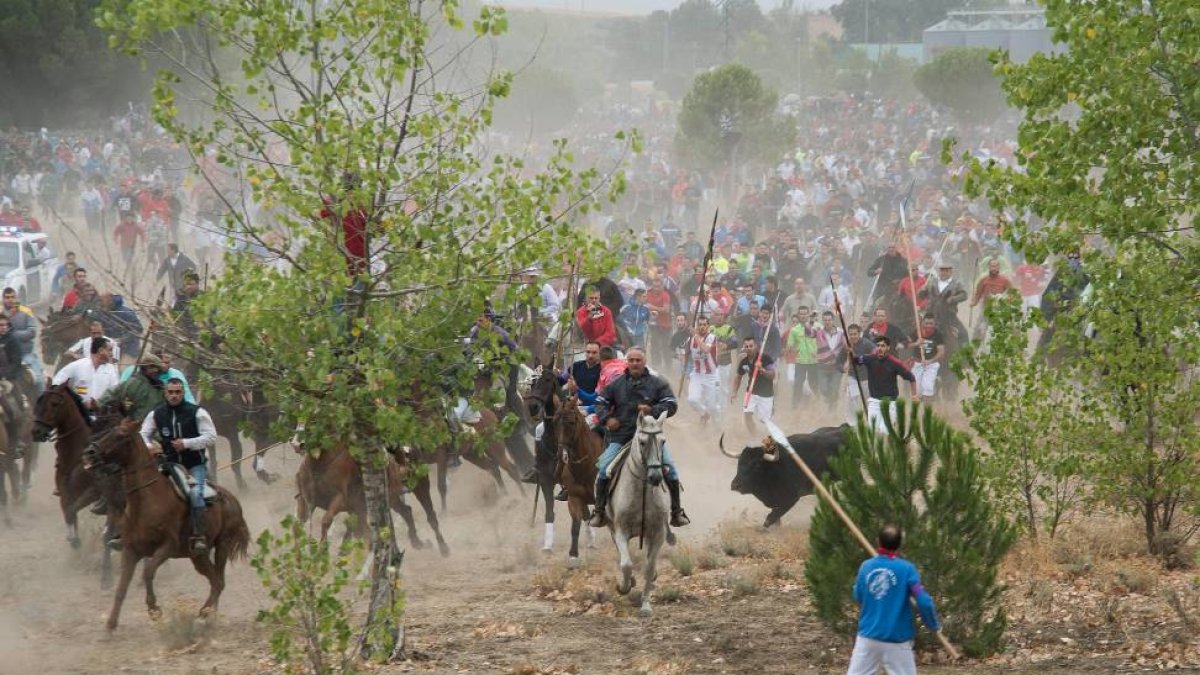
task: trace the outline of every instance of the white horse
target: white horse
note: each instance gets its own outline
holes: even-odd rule
[[[656,577],[656,561],[668,532],[669,503],[664,484],[663,445],[663,425],[668,413],[664,411],[657,419],[650,414],[639,415],[637,430],[631,444],[628,457],[615,478],[616,483],[607,507],[610,533],[619,553],[619,570],[618,593],[627,595],[636,583],[629,546],[631,539],[640,535],[645,549],[644,586],[639,616],[650,617],[652,613],[650,600]]]

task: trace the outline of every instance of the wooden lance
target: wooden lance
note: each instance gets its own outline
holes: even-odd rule
[[[754,368],[750,378],[748,387],[744,395],[743,408],[748,408],[750,404],[753,389],[760,370],[763,354],[772,328],[777,318],[777,301],[773,307],[768,324],[764,332],[761,345],[759,345],[758,353],[754,364]]]
[[[696,305],[690,325],[690,333],[695,332],[704,298],[707,272],[712,261],[716,228],[719,216],[719,207],[715,211],[708,241],[707,249],[702,266],[702,273],[697,293]],[[682,371],[679,384],[676,392],[682,395],[684,385],[686,381],[687,373],[686,361],[682,364]]]
[[[823,500],[824,499],[862,547],[869,557],[876,556],[876,550],[816,475],[798,455],[781,429],[772,422],[767,421],[766,425],[771,434],[771,440],[786,453],[808,479]],[[932,631],[948,655],[954,660],[958,660],[960,656],[957,650],[940,631]],[[910,596],[910,600],[915,612],[916,600]]]
[[[854,355],[853,350],[849,342],[847,325],[844,317],[836,287],[830,273],[829,280],[833,294],[835,310],[839,318],[843,333],[843,339],[846,345],[847,353],[847,359],[850,365],[850,375],[853,379],[857,387],[864,414],[864,419],[869,418],[869,412],[866,398],[863,389],[861,380],[857,376],[857,366],[854,361]]]

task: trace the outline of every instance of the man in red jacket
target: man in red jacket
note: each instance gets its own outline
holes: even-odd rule
[[[614,346],[617,340],[616,326],[611,310],[600,302],[600,291],[593,287],[589,287],[586,292],[586,303],[576,310],[575,320],[588,341],[596,342],[602,346]]]

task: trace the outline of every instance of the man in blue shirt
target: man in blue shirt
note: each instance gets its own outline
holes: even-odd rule
[[[931,631],[940,631],[940,623],[932,598],[923,588],[914,564],[896,556],[902,542],[902,534],[896,525],[885,525],[878,534],[878,555],[863,562],[859,568],[853,594],[861,609],[857,635],[847,675],[875,675],[881,667],[890,675],[915,675],[917,671],[912,647],[915,629],[909,598],[914,597],[922,620]]]

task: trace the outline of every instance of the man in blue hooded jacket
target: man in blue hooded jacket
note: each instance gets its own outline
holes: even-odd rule
[[[863,562],[858,571],[853,594],[861,609],[856,640],[847,675],[875,675],[881,667],[890,675],[916,675],[913,647],[915,628],[909,597],[915,598],[918,611],[924,624],[932,631],[940,631],[940,623],[932,598],[923,588],[918,571],[912,563],[899,557],[897,553],[902,543],[902,532],[894,525],[885,525],[878,534],[878,555]]]

